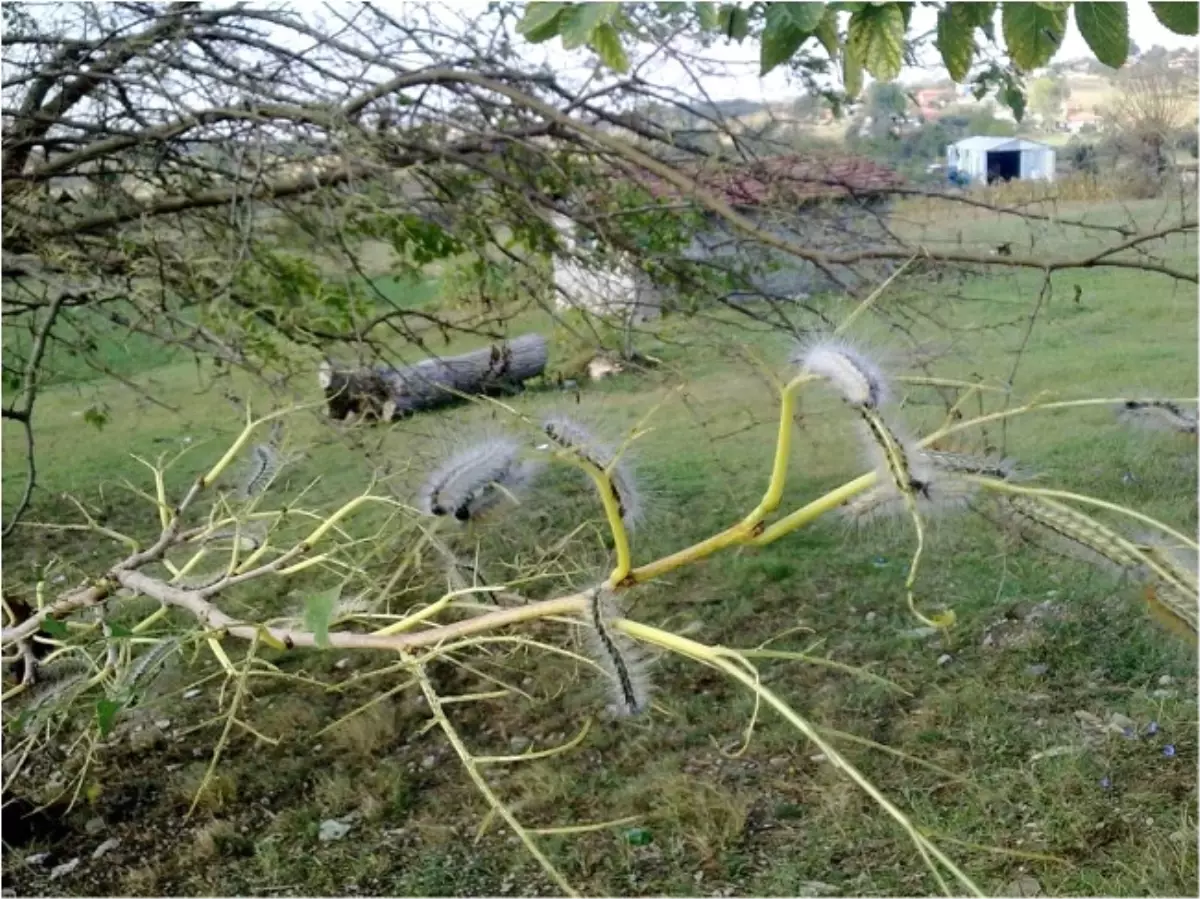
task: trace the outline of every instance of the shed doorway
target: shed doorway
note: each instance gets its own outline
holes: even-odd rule
[[[1019,150],[997,151],[987,153],[987,181],[989,185],[999,181],[1019,179],[1021,172],[1021,154]]]

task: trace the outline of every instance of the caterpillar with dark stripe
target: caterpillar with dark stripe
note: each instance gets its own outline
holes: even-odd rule
[[[641,498],[632,472],[624,457],[614,463],[615,451],[607,445],[598,441],[581,425],[565,417],[558,416],[545,419],[543,423],[543,430],[553,443],[561,448],[575,453],[582,459],[602,471],[608,471],[609,487],[621,518],[627,529],[631,529],[640,521],[642,505]]]
[[[649,706],[649,684],[642,659],[636,649],[626,638],[612,631],[608,622],[618,617],[611,594],[602,586],[593,590],[589,598],[590,632],[594,655],[606,672],[610,685],[614,690],[613,709],[624,715],[638,715]]]
[[[520,445],[512,438],[496,437],[483,439],[457,453],[432,473],[421,490],[421,506],[429,514],[437,517],[451,515],[461,523],[473,520],[495,507],[507,496],[515,495],[529,485],[537,471],[534,463],[520,459]]]
[[[1195,411],[1184,409],[1176,403],[1165,400],[1126,400],[1119,409],[1119,416],[1128,423],[1159,430],[1165,429],[1187,434],[1197,435],[1197,415]]]
[[[1003,481],[1013,480],[1020,476],[1017,467],[1007,459],[998,460],[966,454],[916,449],[912,456],[919,470],[929,470],[937,475],[924,481],[924,489],[914,495],[923,514],[934,514],[966,510],[979,491],[979,485],[961,475],[977,475]],[[892,480],[881,483],[844,503],[839,514],[850,523],[861,526],[903,514],[905,510],[903,495]]]

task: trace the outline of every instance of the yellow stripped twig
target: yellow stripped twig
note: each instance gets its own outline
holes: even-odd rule
[[[489,804],[506,822],[529,852],[565,894],[574,897],[579,895],[544,854],[528,832],[517,820],[509,808],[502,802],[479,772],[477,762],[444,712],[440,698],[422,667],[413,666],[435,724],[440,727],[462,762],[469,776]]]
[[[652,644],[719,669],[757,694],[824,753],[828,760],[843,771],[906,831],[920,853],[929,863],[932,873],[941,882],[941,875],[929,859],[929,855],[942,864],[962,886],[976,896],[984,896],[982,890],[943,853],[917,829],[905,814],[881,793],[877,787],[825,740],[817,728],[798,714],[783,700],[717,649],[628,619],[613,621],[613,626],[632,638]]]

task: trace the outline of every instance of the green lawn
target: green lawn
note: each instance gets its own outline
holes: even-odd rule
[[[1149,621],[1136,589],[1083,564],[1017,545],[974,515],[934,521],[917,589],[921,604],[952,606],[959,622],[946,636],[924,636],[905,606],[903,583],[914,541],[902,522],[857,532],[826,520],[760,550],[729,551],[631,592],[628,615],[711,644],[787,649],[867,670],[895,687],[819,663],[762,662],[763,681],[818,726],[891,747],[893,754],[839,736],[837,746],[988,892],[1012,895],[1018,877],[1034,878],[1045,895],[1190,895],[1196,889],[1196,680],[1193,648]],[[498,819],[481,830],[487,808],[410,689],[319,737],[317,731],[399,682],[396,675],[333,691],[277,679],[256,683],[245,720],[278,746],[236,731],[220,766],[222,785],[189,821],[183,818],[221,725],[187,731],[218,713],[216,681],[190,702],[178,698],[189,683],[219,669],[206,654],[170,678],[129,727],[169,718],[161,745],[147,752],[129,730],[97,756],[86,780],[98,787],[72,814],[71,851],[86,862],[65,881],[5,859],[20,893],[494,895],[556,892]],[[736,754],[755,706],[750,695],[714,672],[671,658],[652,665],[657,707],[646,719],[594,724],[576,750],[532,763],[486,766],[491,784],[527,826],[547,828],[639,817],[637,821],[539,841],[570,881],[585,894],[917,895],[938,887],[897,825],[772,713],[763,709],[747,751]],[[766,483],[777,425],[775,395],[756,360],[781,373],[791,346],[725,312],[690,324],[668,320],[662,340],[645,345],[664,365],[585,388],[582,396],[534,389],[510,401],[520,414],[578,414],[614,440],[655,410],[633,451],[650,513],[633,541],[639,563],[707,537],[752,508]],[[109,526],[152,535],[153,513],[125,485],[153,489],[136,456],[189,451],[167,476],[175,495],[221,452],[242,423],[220,390],[206,390],[193,362],[170,365],[148,353],[138,378],[179,413],[98,382],[50,387],[37,411],[42,486],[31,518],[67,521],[66,491],[103,513]],[[1196,396],[1196,292],[1143,272],[1089,269],[1057,274],[1022,356],[1014,389],[1021,399],[1049,390],[1061,399],[1147,394]],[[1197,528],[1195,441],[1180,435],[1124,429],[1107,407],[1034,413],[987,434],[1046,483],[1132,506],[1191,533]],[[481,403],[417,417],[361,435],[366,459],[315,414],[295,415],[287,440],[304,454],[281,484],[280,496],[327,507],[356,495],[370,481],[409,497],[429,467],[463,434],[504,424],[496,406]],[[455,724],[477,753],[506,754],[568,741],[604,703],[595,678],[564,657],[522,653],[435,672],[445,694],[495,690],[494,676],[525,693],[449,705]],[[1005,381],[1041,284],[1039,272],[972,279],[954,302],[913,282],[879,300],[891,323],[943,351],[933,375]],[[607,558],[598,507],[579,480],[556,476],[499,525],[469,535],[492,581],[541,575],[521,589],[537,599],[594,582]],[[783,510],[795,508],[864,470],[849,413],[819,386],[802,396]],[[112,550],[78,534],[23,529],[5,555],[5,590],[28,593],[33,571],[52,563],[71,580],[101,571]],[[1026,224],[967,213],[932,223],[911,211],[895,221],[927,243],[983,248],[1029,238]],[[236,594],[229,611],[265,619],[333,581],[324,572]],[[284,670],[338,683],[391,662],[367,653],[316,652],[284,659],[269,651]],[[856,327],[853,338],[913,374],[894,334],[879,318]],[[919,434],[941,419],[933,387],[903,390],[905,423]],[[1038,231],[1037,253],[1085,255],[1095,243],[1054,225]],[[4,426],[4,506],[21,483],[19,433]],[[385,575],[404,557],[410,533],[400,531],[372,563]],[[1175,238],[1168,252],[1174,264],[1196,270],[1195,241]],[[318,841],[319,823],[336,817],[352,824],[344,840]],[[437,597],[436,571],[391,606]],[[232,390],[264,409],[271,399],[261,387],[235,377]],[[100,432],[83,423],[83,409],[103,401],[110,423]],[[1100,732],[1115,713],[1135,721],[1136,737]],[[538,640],[567,646],[568,629],[550,623],[535,629]],[[101,864],[86,860],[106,835],[123,841]],[[531,316],[511,328],[555,333],[550,322]],[[314,379],[297,382],[298,400],[319,400]],[[1124,210],[1072,208],[1062,214],[1119,217]],[[1156,204],[1135,204],[1134,213],[1152,222]],[[445,351],[480,343],[460,336]]]

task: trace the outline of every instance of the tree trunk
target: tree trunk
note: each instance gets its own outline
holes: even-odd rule
[[[526,334],[509,341],[458,356],[426,360],[404,368],[376,367],[372,369],[344,370],[335,369],[327,362],[321,364],[319,380],[326,396],[330,417],[343,420],[351,415],[369,416],[385,420],[452,403],[464,394],[490,394],[508,392],[519,388],[524,380],[543,374],[548,356],[546,340],[538,334]]]

